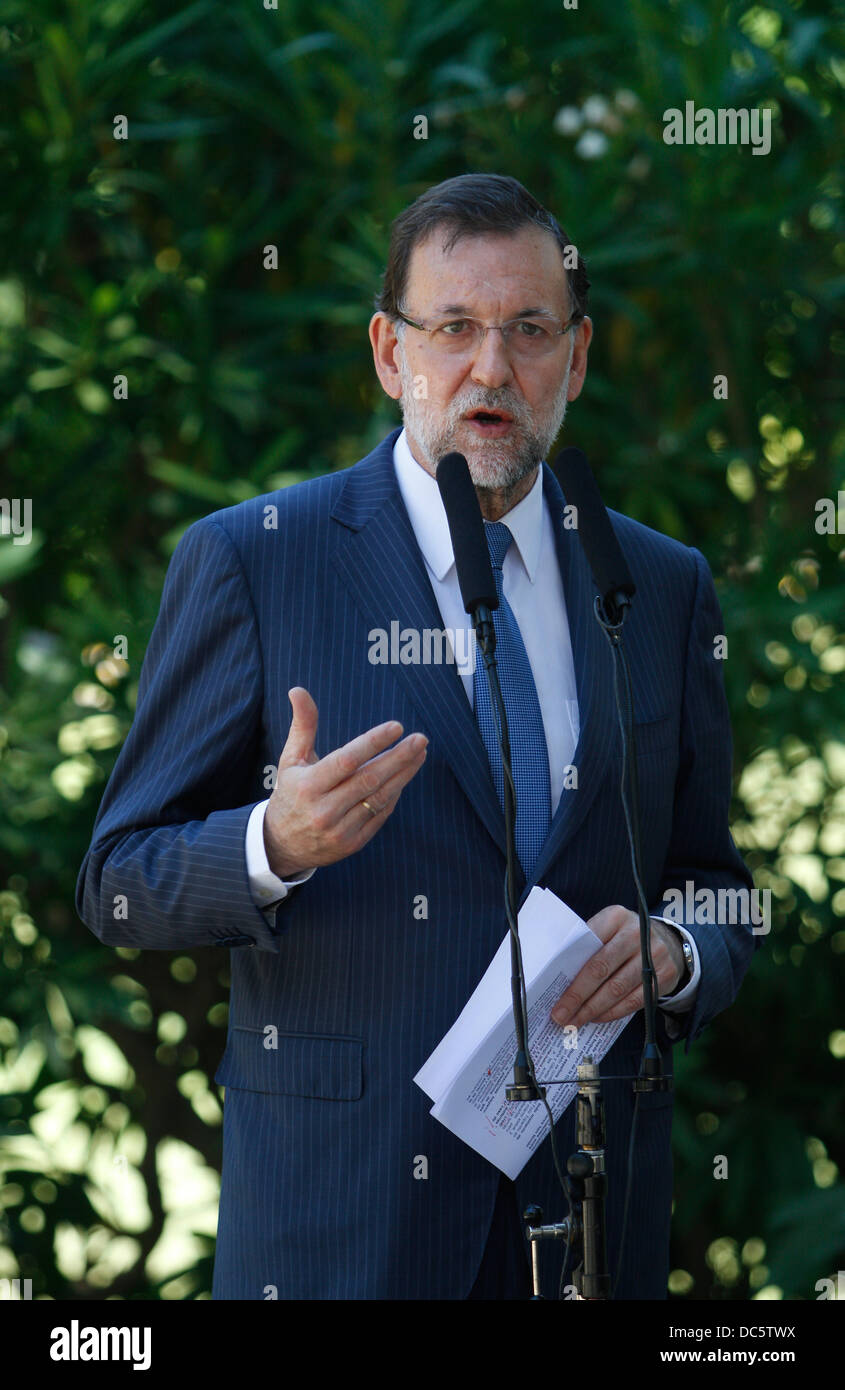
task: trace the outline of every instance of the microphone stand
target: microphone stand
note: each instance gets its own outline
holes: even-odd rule
[[[495,655],[496,635],[491,611],[486,604],[477,604],[472,613],[478,647],[482,654],[489,684],[492,707],[496,710],[503,769],[506,852],[505,908],[510,934],[511,958],[511,986],[517,1050],[513,1070],[513,1083],[506,1088],[507,1101],[533,1101],[545,1099],[546,1090],[537,1083],[527,1041],[527,1002],[518,934],[516,876],[517,861],[515,839],[516,797],[512,773],[508,724]]]
[[[606,1300],[610,1293],[610,1277],[607,1262],[606,1237],[606,1219],[605,1116],[598,1066],[588,1056],[578,1070],[581,1080],[577,1102],[577,1138],[580,1149],[568,1160],[567,1171],[580,1184],[582,1260],[574,1275],[574,1282],[584,1300]]]
[[[579,1148],[567,1161],[568,1183],[570,1194],[570,1215],[561,1222],[548,1226],[542,1224],[543,1210],[534,1204],[526,1208],[522,1218],[527,1222],[526,1236],[531,1245],[533,1294],[531,1301],[541,1301],[538,1256],[538,1241],[546,1239],[566,1239],[568,1247],[580,1240],[583,1252],[581,1262],[572,1275],[577,1300],[605,1300],[610,1296],[609,1273],[607,1268],[605,1204],[606,1184],[604,1105],[601,1093],[601,1080],[597,1066],[588,1054],[577,1069],[579,1088],[576,1104],[576,1131]]]
[[[523,1214],[532,1253],[533,1300],[540,1299],[537,1241],[544,1239],[581,1239],[582,1261],[574,1275],[578,1299],[603,1300],[612,1297],[606,1250],[606,1165],[604,1109],[598,1068],[588,1056],[575,1078],[556,1078],[545,1086],[578,1080],[577,1135],[579,1150],[566,1162],[571,1186],[575,1188],[576,1209],[563,1222],[542,1226],[542,1209],[530,1205]],[[632,1080],[634,1093],[672,1089],[672,1078],[663,1074],[662,1059],[656,1040],[656,975],[651,954],[648,910],[642,885],[635,738],[633,730],[633,707],[630,671],[622,641],[622,628],[631,600],[622,590],[595,600],[594,613],[613,650],[616,703],[622,737],[623,766],[621,792],[638,901],[644,1003],[645,1043],[638,1077],[607,1077],[606,1080]],[[631,1175],[630,1161],[618,1268],[621,1268]],[[631,805],[626,798],[626,779],[630,781]],[[620,699],[620,678],[625,700]],[[635,1126],[638,1106],[636,1101],[634,1115]]]

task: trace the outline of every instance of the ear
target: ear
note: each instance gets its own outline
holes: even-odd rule
[[[588,351],[593,332],[592,320],[586,315],[577,328],[571,366],[567,396],[569,402],[574,401],[580,393],[586,376]]]
[[[398,343],[394,325],[384,312],[378,310],[369,321],[369,336],[373,351],[374,365],[382,387],[391,398],[398,400],[401,395],[401,380],[398,365]]]

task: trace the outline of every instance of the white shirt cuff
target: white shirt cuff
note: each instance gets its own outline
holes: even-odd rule
[[[657,998],[657,1005],[667,1013],[685,1013],[692,1007],[701,977],[700,960],[695,940],[684,927],[668,918],[658,916],[653,919],[662,921],[676,930],[685,940],[689,942],[693,953],[694,962],[690,978],[686,985],[676,994]]]
[[[313,876],[315,869],[307,870],[284,881],[274,874],[268,863],[263,834],[265,813],[270,798],[254,806],[247,825],[245,841],[246,864],[250,890],[256,905],[263,910],[274,906],[288,895],[289,889]]]

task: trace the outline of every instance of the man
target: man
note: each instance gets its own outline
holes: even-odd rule
[[[637,1073],[644,1038],[636,902],[619,793],[621,752],[614,708],[612,654],[592,615],[593,584],[575,532],[562,526],[564,498],[544,460],[585,377],[591,334],[584,264],[568,270],[569,242],[555,220],[511,177],[467,174],[428,190],[394,222],[385,281],[369,328],[377,374],[387,394],[400,402],[405,422],[355,467],[217,512],[189,528],[173,557],[140,682],[136,717],[107,789],[78,885],[79,913],[104,943],[177,950],[215,944],[233,947],[230,1033],[216,1080],[225,1086],[224,1160],[214,1292],[216,1299],[521,1298],[531,1291],[519,1212],[534,1201],[554,1220],[566,1209],[545,1141],[514,1184],[437,1122],[413,1077],[465,1004],[504,936],[501,776],[479,679],[457,665],[374,661],[378,633],[466,629],[446,520],[434,476],[438,458],[453,448],[466,455],[502,585],[510,700],[521,749],[515,769],[521,900],[540,882],[586,919],[603,944],[555,1009],[564,1024],[633,1016],[601,1066],[608,1075]],[[634,691],[643,872],[658,985],[658,1036],[670,1072],[672,1040],[692,1040],[733,999],[754,947],[750,927],[676,921],[667,908],[674,889],[751,887],[727,826],[732,746],[721,675],[712,646],[722,618],[703,556],[615,513],[614,523],[638,590],[625,635]],[[632,1095],[628,1084],[606,1083],[608,1146],[608,1252],[618,1298],[665,1298],[671,1192],[671,1092],[641,1097],[624,1255],[619,1264]],[[542,1249],[545,1293],[556,1295],[561,1251]],[[555,1128],[562,1161],[575,1147],[572,1106]],[[113,920],[115,895],[128,900],[128,918]]]

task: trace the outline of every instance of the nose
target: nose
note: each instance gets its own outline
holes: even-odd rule
[[[484,335],[473,360],[471,374],[472,380],[479,384],[492,388],[498,388],[508,383],[514,377],[505,345],[504,334],[498,329],[489,329]]]

